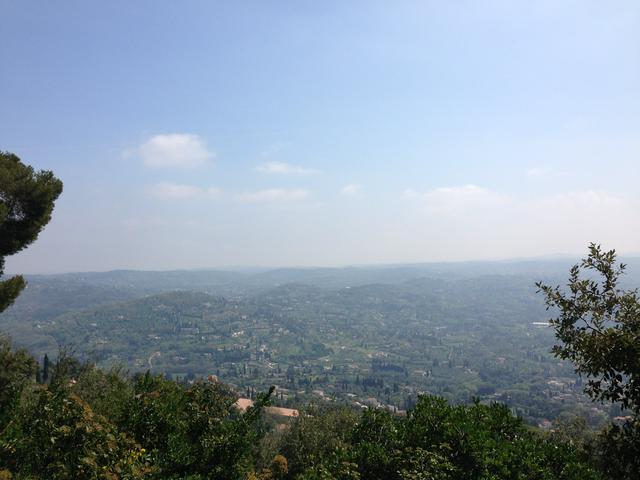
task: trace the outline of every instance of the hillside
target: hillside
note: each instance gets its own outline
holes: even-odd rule
[[[135,275],[130,273],[73,275],[73,282],[40,278],[18,303],[0,317],[0,327],[40,358],[47,352],[52,359],[60,346],[72,347],[77,354],[102,366],[121,365],[133,372],[150,370],[179,378],[217,376],[241,392],[264,391],[272,384],[280,386],[277,402],[283,406],[312,401],[335,401],[350,405],[381,405],[395,412],[412,408],[420,392],[441,395],[454,402],[467,403],[474,397],[504,402],[533,424],[545,424],[562,413],[586,415],[595,426],[614,413],[611,408],[591,403],[580,392],[583,387],[570,366],[553,359],[549,352],[554,342],[553,333],[543,325],[549,315],[535,291],[532,274],[495,274],[495,269],[475,276],[473,264],[465,274],[451,273],[400,280],[401,276],[391,276],[387,283],[346,285],[353,277],[352,270],[261,272],[249,275],[228,296],[191,289],[146,295],[142,289],[123,287]],[[158,273],[153,288],[173,288],[175,273]],[[380,269],[361,269],[361,281],[380,276]],[[307,278],[304,282],[266,286],[271,282]],[[198,285],[194,280],[181,280],[179,286]],[[209,277],[198,271],[194,276],[202,281]],[[76,294],[82,287],[88,292],[85,296]],[[412,268],[402,267],[403,276]]]

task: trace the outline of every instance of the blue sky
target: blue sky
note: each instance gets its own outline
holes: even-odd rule
[[[16,153],[27,163],[54,171],[66,184],[52,221],[35,244],[7,261],[8,270],[31,273],[129,268],[160,269],[238,266],[332,265],[510,258],[565,253],[583,253],[591,240],[626,253],[640,252],[640,113],[640,5],[634,1],[481,1],[171,2],[167,1],[47,2],[0,0],[3,40],[0,44],[0,148]]]

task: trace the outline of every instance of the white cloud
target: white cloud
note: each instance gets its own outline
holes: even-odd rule
[[[302,166],[290,164],[282,162],[267,162],[256,167],[256,171],[269,174],[292,175],[310,175],[319,173],[317,169],[302,167]]]
[[[480,208],[493,208],[508,203],[509,199],[507,196],[492,191],[475,185],[470,184],[468,185],[452,187],[441,187],[425,192],[417,192],[411,189],[405,190],[404,194],[405,198],[419,200],[428,211],[434,213],[447,213],[463,211]]]
[[[236,201],[243,203],[255,203],[260,204],[280,202],[293,202],[305,200],[310,196],[309,192],[303,189],[275,189],[269,189],[239,194],[235,197]]]
[[[357,196],[361,194],[362,190],[362,186],[357,184],[351,184],[344,186],[341,190],[341,194],[345,195],[346,196]]]
[[[154,197],[166,199],[184,199],[200,197],[213,197],[217,196],[222,192],[217,188],[213,187],[207,188],[203,188],[191,185],[184,185],[167,182],[161,182],[147,187],[147,192]]]
[[[146,166],[157,168],[192,168],[204,165],[207,161],[215,156],[215,154],[207,150],[205,142],[198,135],[175,133],[171,134],[157,135],[150,138],[137,149],[138,154]]]

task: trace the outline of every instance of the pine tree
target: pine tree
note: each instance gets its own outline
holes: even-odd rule
[[[0,151],[0,279],[3,275],[4,269],[5,257],[18,253],[34,241],[40,232],[50,220],[55,201],[62,192],[62,182],[49,171],[42,171],[36,172],[33,168],[22,163],[18,157],[11,153]],[[26,285],[24,277],[17,275],[0,282],[0,313],[12,304]]]

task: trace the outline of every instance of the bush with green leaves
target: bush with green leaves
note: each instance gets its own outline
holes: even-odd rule
[[[22,390],[19,404],[13,409],[10,421],[0,434],[0,465],[20,478],[65,479],[88,479],[99,478],[128,479],[143,478],[153,471],[149,463],[145,450],[138,446],[129,436],[120,432],[103,417],[93,412],[89,405],[72,392],[61,389],[54,391],[43,385],[33,385]]]
[[[254,406],[242,415],[233,406],[237,397],[223,384],[200,381],[188,386],[147,373],[136,377],[134,381],[133,396],[128,400],[122,425],[144,447],[149,451],[154,463],[162,473],[161,478],[205,478],[236,479],[252,469],[253,461],[251,456],[252,450],[259,437],[259,419],[262,408],[268,404],[269,394],[261,396]]]
[[[340,477],[343,470],[349,471],[350,467],[343,463],[348,463],[352,432],[358,421],[358,416],[356,412],[347,408],[332,408],[312,406],[303,411],[299,418],[293,421],[281,440],[280,452],[288,461],[288,478],[324,478],[316,475],[329,475],[329,472]]]
[[[0,335],[0,432],[9,420],[9,416],[19,398],[20,393],[24,387],[35,380],[37,368],[37,362],[23,349],[13,350],[10,339],[8,337]]]
[[[334,479],[403,480],[407,479],[460,480],[536,479],[543,480],[595,480],[601,478],[580,449],[544,437],[523,424],[522,420],[513,416],[507,407],[499,404],[483,405],[479,403],[469,406],[451,406],[444,399],[421,395],[415,408],[403,418],[382,410],[370,409],[358,415],[347,409],[317,410],[314,415],[297,419],[283,438],[281,453],[289,460],[289,479]]]

